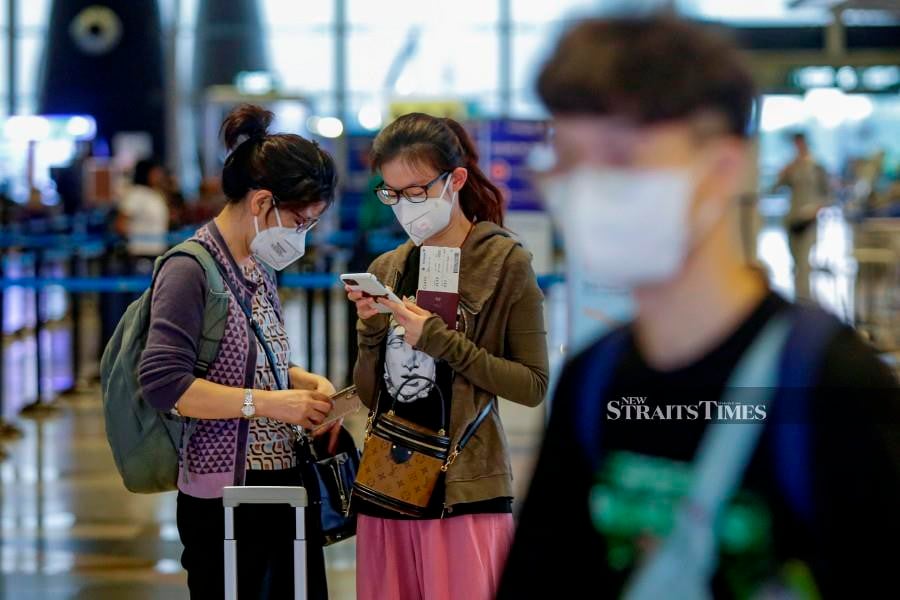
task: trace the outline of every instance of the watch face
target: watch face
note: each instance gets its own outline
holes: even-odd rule
[[[244,405],[242,408],[242,413],[245,417],[249,418],[253,416],[255,413],[255,407],[252,405]]]

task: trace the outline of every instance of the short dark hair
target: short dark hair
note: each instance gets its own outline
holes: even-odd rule
[[[147,158],[139,160],[135,165],[133,172],[132,181],[134,185],[150,186],[150,175],[153,170],[157,168],[162,168],[162,164],[157,158]]]
[[[731,41],[707,27],[670,16],[655,15],[647,17],[621,17],[588,19],[578,23],[565,33],[539,75],[537,86],[539,96],[553,114],[620,115],[641,124],[649,124],[688,118],[707,111],[718,114],[726,119],[729,132],[742,137],[747,136],[756,91],[751,75],[738,49]]]
[[[271,191],[280,204],[293,208],[301,208],[323,201],[330,205],[333,201],[337,185],[337,172],[333,158],[316,143],[298,135],[284,133],[272,134],[267,131],[275,114],[259,106],[246,104],[238,107],[230,113],[221,126],[221,132],[226,148],[232,152],[225,161],[222,176],[222,187],[225,195],[231,203],[240,202],[250,190],[263,189]]]

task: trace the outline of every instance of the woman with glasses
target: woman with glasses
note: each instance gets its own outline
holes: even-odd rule
[[[337,173],[332,158],[314,143],[296,135],[267,133],[273,114],[255,106],[240,107],[223,122],[222,134],[230,152],[224,164],[222,183],[228,202],[219,215],[192,237],[210,254],[227,285],[228,315],[215,359],[199,377],[195,371],[208,291],[205,270],[192,256],[178,255],[166,259],[154,284],[147,344],[140,365],[140,380],[145,398],[162,412],[174,409],[189,420],[190,436],[184,440],[178,481],[177,524],[184,550],[182,557],[192,598],[223,598],[223,548],[224,530],[223,487],[236,485],[271,486],[304,485],[300,470],[309,448],[297,444],[292,425],[314,430],[331,410],[332,384],[325,378],[289,364],[290,350],[272,269],[281,270],[304,255],[306,233],[333,201]],[[236,512],[236,537],[239,546],[238,577],[239,598],[293,598],[292,540],[294,515],[289,506],[240,506]],[[307,518],[309,598],[327,599],[324,562],[317,518]],[[250,327],[244,307],[261,327],[277,373]],[[330,427],[332,445],[336,443],[339,424]],[[290,383],[290,389],[278,390],[278,381]]]
[[[403,301],[376,300],[391,313],[378,312],[375,299],[347,290],[358,311],[359,353],[354,376],[363,402],[380,414],[392,407],[397,416],[435,431],[442,425],[442,402],[448,403],[451,448],[480,414],[487,414],[469,442],[449,465],[423,515],[412,518],[356,494],[352,503],[359,515],[357,545],[357,594],[359,599],[492,599],[513,534],[511,464],[496,401],[497,397],[534,407],[542,401],[547,387],[548,367],[542,295],[531,267],[529,254],[503,227],[503,197],[478,166],[478,155],[466,131],[456,121],[412,113],[395,120],[378,135],[373,145],[373,168],[383,177],[375,192],[392,210],[411,240],[376,259],[369,269]],[[459,304],[454,324],[416,305],[422,246],[459,249]]]

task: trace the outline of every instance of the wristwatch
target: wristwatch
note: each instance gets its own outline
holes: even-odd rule
[[[254,417],[256,413],[256,408],[254,402],[253,393],[253,389],[244,389],[244,402],[241,411],[244,418],[250,419]]]

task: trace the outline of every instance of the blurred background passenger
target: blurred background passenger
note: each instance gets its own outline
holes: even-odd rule
[[[664,17],[622,18],[583,21],[565,34],[540,74],[537,91],[554,117],[556,163],[543,182],[547,199],[580,266],[598,281],[632,290],[637,305],[636,320],[606,336],[570,361],[558,381],[550,423],[501,587],[499,598],[576,597],[641,599],[879,597],[894,585],[895,554],[870,541],[900,539],[900,427],[900,407],[895,378],[856,333],[817,308],[795,306],[770,290],[766,281],[742,261],[735,210],[748,152],[748,124],[756,92],[744,62],[731,43],[700,26]],[[754,418],[714,425],[710,422],[740,407],[753,409]]]
[[[166,185],[166,171],[157,159],[142,159],[135,164],[131,185],[118,206],[118,216],[115,226],[118,233],[126,238],[128,255],[131,259],[132,270],[148,274],[152,269],[152,261],[168,249],[167,236],[169,229],[170,211],[165,193]]]
[[[793,270],[795,286],[795,299],[805,301],[812,301],[810,283],[810,253],[816,241],[818,211],[829,202],[829,179],[826,170],[815,159],[811,153],[806,135],[800,132],[793,134],[792,139],[796,153],[794,158],[780,173],[773,188],[786,187],[790,189],[790,208],[786,218],[786,224],[790,251],[793,261]]]

